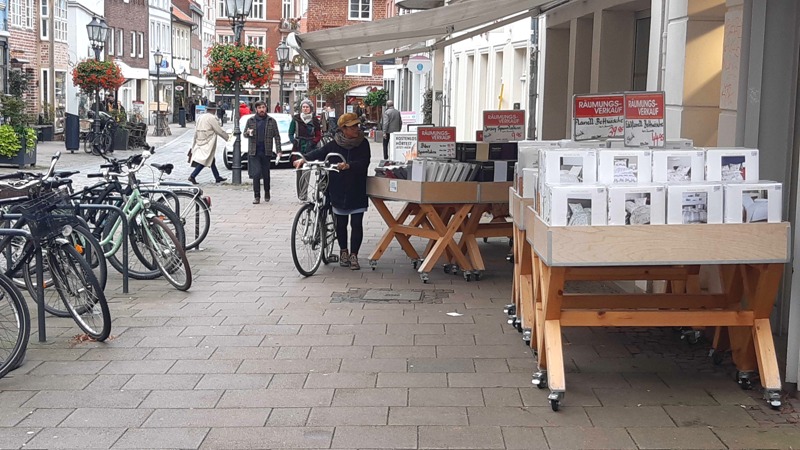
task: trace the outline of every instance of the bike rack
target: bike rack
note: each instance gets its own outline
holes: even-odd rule
[[[128,284],[129,281],[128,266],[129,255],[128,250],[128,245],[129,225],[127,220],[121,220],[122,226],[122,231],[124,238],[122,241],[122,263],[123,287],[122,292],[125,294],[129,293]],[[99,210],[110,210],[118,213],[121,218],[126,217],[122,209],[116,206],[110,205],[79,204],[75,205],[76,211],[76,215],[80,216],[80,208]]]
[[[21,229],[5,228],[7,229],[0,229],[0,235],[20,236],[33,243],[35,258],[35,265],[37,273],[37,287],[36,291],[37,301],[37,318],[39,342],[46,342],[46,332],[44,302],[43,258],[40,244],[29,232]],[[3,219],[18,220],[22,218],[22,214],[3,214]]]
[[[175,201],[176,209],[180,210],[180,202],[178,197],[173,190],[142,188],[140,185],[140,192],[145,193],[159,193],[168,195]],[[162,182],[161,185],[169,185],[184,188],[190,188],[186,191],[192,191],[197,190],[199,195],[203,193],[201,188],[190,185],[187,186],[182,184],[168,184],[168,182]],[[200,221],[200,210],[195,206],[195,234],[199,233]],[[199,250],[199,244],[198,247],[194,250]],[[177,211],[176,214],[180,215]]]

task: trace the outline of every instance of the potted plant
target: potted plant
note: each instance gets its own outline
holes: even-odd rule
[[[121,106],[109,112],[114,119],[115,123],[115,129],[113,133],[113,150],[128,150],[128,143],[130,132],[128,126],[127,115],[124,109]]]
[[[241,85],[250,84],[254,88],[258,88],[268,84],[272,78],[273,72],[273,63],[269,53],[253,46],[239,46],[232,44],[214,44],[208,51],[209,62],[204,70],[207,80],[218,89],[224,91],[233,91],[237,79]]]
[[[37,131],[29,126],[29,117],[24,113],[25,103],[20,97],[5,96],[0,107],[0,115],[4,119],[4,124],[0,126],[0,164],[7,165],[14,165],[21,168],[27,165],[36,165]]]
[[[54,137],[54,130],[55,108],[47,102],[44,102],[41,107],[41,110],[38,116],[37,124],[33,127],[37,132],[38,141],[52,141]]]

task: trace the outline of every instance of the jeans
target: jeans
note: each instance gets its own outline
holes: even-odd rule
[[[210,167],[215,180],[219,180],[221,177],[215,163],[215,159],[214,158]],[[197,164],[197,165],[194,169],[191,175],[191,178],[196,178],[197,176],[202,170],[205,166],[201,165],[202,164]]]
[[[384,161],[389,159],[389,155],[388,153],[389,149],[390,137],[390,133],[384,133],[383,142],[382,140],[383,146],[383,157]]]
[[[349,218],[351,218],[351,233],[350,248],[349,252],[352,254],[358,254],[363,240],[363,219],[364,213],[357,213],[349,216],[345,215],[335,215],[336,222],[337,238],[340,249],[347,249],[348,235],[347,227]]]
[[[255,199],[261,197],[260,192],[261,182],[263,179],[264,185],[265,198],[270,198],[270,166],[271,164],[270,157],[264,154],[258,154],[249,156],[248,163],[248,169],[250,176],[253,180],[253,190]]]

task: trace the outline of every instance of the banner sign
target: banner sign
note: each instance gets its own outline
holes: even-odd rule
[[[417,153],[419,157],[446,158],[455,158],[456,154],[455,148],[456,138],[456,127],[421,127],[417,129]]]
[[[575,95],[573,107],[573,133],[572,137],[574,141],[582,141],[622,137],[624,133],[625,118],[624,95],[620,94],[610,94],[606,95]]]
[[[391,156],[393,161],[407,161],[416,158],[417,134],[408,132],[394,132],[390,134],[390,140]]]
[[[625,134],[624,145],[630,147],[665,147],[665,105],[664,92],[644,92],[640,93],[625,93]]]
[[[525,111],[521,110],[491,110],[483,112],[483,142],[514,142],[524,140],[526,124],[525,117]]]

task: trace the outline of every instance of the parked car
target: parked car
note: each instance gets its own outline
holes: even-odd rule
[[[290,114],[269,113],[269,116],[273,118],[277,121],[282,143],[281,150],[282,154],[279,164],[289,165],[292,148],[292,144],[289,140],[288,134],[289,128],[292,118]],[[248,119],[254,114],[243,115],[239,123],[240,129],[242,131],[241,138],[242,169],[246,168],[248,160],[247,155],[249,144],[249,139],[244,133],[244,129]],[[225,146],[224,155],[224,166],[231,171],[233,162],[233,152],[234,138],[231,132],[231,137]],[[274,163],[272,167],[277,167]]]

